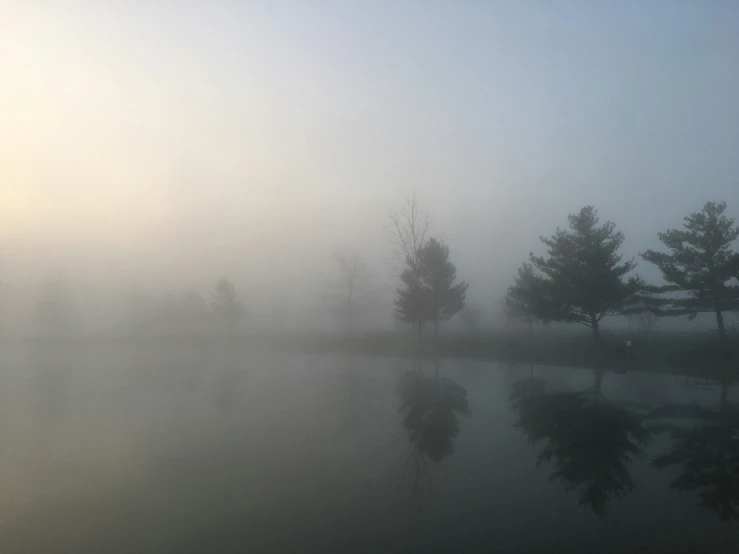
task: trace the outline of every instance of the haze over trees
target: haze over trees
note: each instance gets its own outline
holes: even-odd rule
[[[664,287],[651,287],[657,293],[684,291],[688,295],[683,297],[672,296],[662,300],[655,311],[660,315],[687,315],[691,319],[701,312],[715,313],[720,339],[727,339],[723,312],[739,310],[739,285],[730,282],[736,275],[737,255],[730,246],[739,236],[739,229],[732,218],[725,216],[726,203],[707,202],[700,212],[694,212],[684,218],[684,229],[671,229],[658,234],[659,240],[669,249],[669,253],[648,250],[641,255],[644,259],[656,265],[669,285]]]
[[[634,259],[623,260],[624,234],[610,221],[601,224],[596,208],[588,205],[568,217],[568,228],[558,228],[552,235],[539,237],[547,252],[541,256],[530,252],[528,261],[520,265],[514,280],[498,307],[509,318],[525,323],[531,333],[533,322],[577,323],[590,329],[595,344],[601,343],[601,321],[608,315],[627,316],[629,330],[649,332],[662,323],[661,316],[687,316],[689,320],[701,313],[714,313],[720,337],[725,340],[735,327],[733,323],[739,310],[739,256],[734,245],[739,236],[735,220],[726,216],[726,202],[707,202],[700,211],[687,215],[683,229],[671,229],[657,235],[668,252],[647,250],[640,255],[659,269],[667,285],[649,285],[632,272],[636,266]],[[411,324],[420,341],[424,326],[432,326],[437,337],[444,322],[459,315],[459,330],[475,331],[480,325],[479,309],[466,309],[469,284],[459,278],[449,245],[432,231],[431,217],[421,209],[414,194],[391,217],[385,229],[393,248],[392,265],[400,282],[393,295],[392,321]],[[132,336],[241,333],[245,310],[233,283],[224,277],[210,294],[204,295],[195,288],[154,294],[141,291],[128,294],[128,320],[113,322],[109,329],[129,329]],[[380,293],[369,284],[370,266],[358,252],[336,252],[321,278],[324,287],[319,310],[332,316],[330,323],[350,332],[373,318],[357,316],[378,308],[383,312],[375,321],[391,321],[391,290],[375,303]],[[292,289],[272,284],[271,294],[253,294],[257,300],[256,327],[278,334],[315,324],[317,328],[330,322],[307,314],[317,306],[301,304],[306,299]],[[39,336],[69,335],[72,328],[64,319],[80,320],[75,310],[63,307],[72,303],[63,289],[69,285],[51,280],[40,289],[35,308],[26,309]]]
[[[544,284],[543,280],[535,274],[531,264],[525,263],[518,269],[518,274],[515,280],[515,284],[509,288],[504,300],[504,306],[506,315],[510,318],[518,320],[527,324],[529,333],[532,333],[533,327],[533,323],[539,320],[536,314],[543,311],[537,307],[538,303],[545,301],[547,297],[545,293],[541,288]]]
[[[44,282],[40,287],[36,299],[34,321],[38,332],[42,337],[53,338],[67,337],[75,333],[77,322],[77,315],[74,294],[70,285],[65,278],[59,276]]]
[[[193,289],[179,293],[166,293],[158,295],[144,291],[133,291],[128,297],[129,314],[129,331],[134,336],[181,336],[211,334],[232,334],[238,332],[245,313],[244,308],[232,283],[224,278],[219,281],[213,291],[210,303],[198,291]]]
[[[222,278],[217,284],[212,296],[212,309],[218,324],[220,328],[231,334],[237,330],[245,315],[245,310],[241,301],[238,296],[235,286],[226,278]]]
[[[482,314],[481,309],[467,305],[459,314],[459,320],[464,329],[471,332],[477,332],[480,328]]]
[[[414,193],[412,197],[406,200],[402,207],[390,217],[390,223],[387,229],[390,242],[395,248],[393,263],[394,268],[398,271],[402,284],[396,291],[395,305],[396,315],[399,320],[412,324],[416,330],[419,341],[421,337],[423,322],[427,320],[428,308],[428,303],[422,281],[420,254],[426,242],[431,226],[431,219],[429,215],[421,210],[418,204]]]
[[[616,230],[615,224],[609,221],[599,226],[598,211],[592,206],[586,206],[578,213],[569,215],[569,230],[558,228],[551,237],[539,237],[547,247],[547,256],[530,255],[530,263],[540,274],[528,275],[524,268],[524,280],[510,289],[508,297],[524,299],[527,312],[541,320],[581,324],[590,328],[596,343],[601,341],[599,323],[606,315],[617,313],[642,287],[640,277],[625,278],[636,266],[635,260],[622,261],[622,256],[618,252],[624,240],[624,234]]]
[[[431,322],[434,327],[434,335],[438,336],[440,322],[448,320],[464,309],[468,284],[462,281],[457,282],[456,267],[450,260],[450,249],[444,242],[433,237],[427,238],[431,225],[431,218],[419,209],[414,195],[391,219],[389,230],[391,242],[396,248],[396,260],[404,260],[400,267],[400,279],[402,284],[396,291],[395,305],[397,317],[402,321],[414,324],[420,341],[423,326],[425,322]]]
[[[366,298],[369,275],[369,269],[360,256],[358,252],[349,253],[341,251],[336,251],[333,256],[338,266],[338,277],[329,283],[324,296],[329,308],[337,318],[342,328],[347,332],[352,333],[354,320],[357,316],[363,302]]]

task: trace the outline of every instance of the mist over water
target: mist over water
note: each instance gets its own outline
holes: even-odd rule
[[[505,552],[737,552],[739,513],[739,372],[739,4],[729,2],[521,3],[387,2],[68,2],[0,1],[0,526],[0,552],[14,554],[262,552]]]
[[[714,511],[699,506],[696,495],[669,488],[678,471],[656,469],[648,461],[670,449],[670,441],[657,436],[645,446],[644,456],[630,456],[617,462],[631,483],[619,497],[598,475],[611,461],[607,443],[585,443],[567,455],[578,456],[582,477],[551,478],[563,458],[536,463],[547,442],[527,441],[525,421],[536,414],[508,397],[523,384],[542,381],[552,398],[592,391],[598,377],[593,370],[448,361],[418,365],[409,360],[337,356],[277,354],[247,355],[241,350],[157,346],[137,350],[101,346],[34,353],[11,351],[3,355],[4,365],[15,362],[2,376],[3,497],[1,546],[6,552],[131,552],[191,552],[265,549],[272,552],[419,551],[430,548],[468,552],[495,549],[506,552],[575,551],[623,552],[625,548],[708,548],[737,536]],[[624,405],[640,411],[674,402],[717,409],[721,402],[721,386],[712,382],[700,390],[668,376],[606,373],[600,380],[602,399],[613,413],[596,426],[604,427]],[[583,501],[587,487],[603,487],[604,503]],[[581,426],[602,416],[583,406],[577,417]],[[731,388],[727,401],[736,402],[736,392]],[[561,425],[571,417],[560,410]]]

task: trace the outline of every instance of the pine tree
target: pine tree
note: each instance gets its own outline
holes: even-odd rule
[[[411,323],[416,327],[419,342],[420,344],[423,323],[429,319],[429,305],[428,290],[424,285],[420,271],[411,267],[411,262],[409,259],[407,268],[401,273],[400,277],[402,284],[396,291],[397,296],[394,301],[396,315],[401,321]]]
[[[538,307],[543,297],[543,293],[542,288],[544,285],[542,278],[536,275],[531,264],[525,263],[518,269],[518,274],[515,280],[514,286],[509,287],[508,291],[505,297],[505,307],[506,315],[526,323],[530,334],[532,331],[532,326],[535,321],[540,320],[541,311]]]
[[[428,302],[427,318],[434,323],[434,335],[438,336],[439,322],[448,320],[462,310],[465,306],[465,297],[468,284],[464,281],[456,283],[456,267],[449,259],[450,248],[441,241],[431,237],[419,253],[422,286],[427,290],[425,297]]]
[[[557,321],[578,323],[591,328],[595,342],[600,343],[599,322],[607,315],[615,313],[643,287],[640,277],[624,279],[625,275],[634,269],[636,263],[632,260],[621,263],[622,257],[618,252],[625,236],[615,229],[615,224],[609,221],[600,226],[596,208],[587,205],[578,213],[569,215],[569,230],[557,229],[553,236],[539,238],[547,247],[548,257],[541,257],[530,254],[531,263],[542,275],[534,274],[535,279],[526,277],[523,283],[512,286],[509,297],[526,299],[526,307],[532,315],[545,321]],[[526,286],[529,282],[536,285],[529,290]]]
[[[688,296],[679,298],[662,298],[662,307],[655,310],[660,315],[688,315],[691,319],[701,312],[715,312],[719,335],[722,339],[726,338],[723,311],[739,310],[739,286],[731,283],[731,279],[737,277],[739,258],[730,245],[739,237],[739,228],[735,224],[735,220],[724,215],[726,203],[707,202],[700,212],[694,212],[684,218],[684,229],[671,229],[658,234],[659,239],[672,253],[665,253],[648,250],[642,254],[642,258],[658,266],[669,286],[653,288],[654,292],[660,293],[680,291],[688,292]]]

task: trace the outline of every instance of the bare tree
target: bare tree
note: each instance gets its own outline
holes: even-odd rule
[[[654,313],[650,311],[644,311],[638,315],[638,325],[640,330],[649,333],[654,332],[658,322],[658,316]]]
[[[412,198],[407,198],[399,210],[390,216],[390,223],[386,228],[390,242],[395,248],[395,254],[392,264],[403,282],[403,286],[397,290],[396,305],[396,314],[401,320],[412,323],[416,327],[420,344],[422,324],[426,318],[421,270],[421,252],[426,243],[431,226],[431,217],[419,208],[414,191]]]
[[[390,216],[390,223],[386,228],[390,243],[395,246],[395,256],[393,265],[398,273],[402,272],[405,265],[413,271],[417,271],[420,263],[419,254],[425,244],[432,225],[431,217],[419,208],[414,191],[413,196],[406,199],[401,208]]]
[[[337,280],[330,282],[326,293],[330,305],[347,331],[351,333],[354,317],[360,308],[360,304],[366,292],[366,287],[369,277],[369,270],[357,252],[350,252],[337,251],[332,254],[338,266],[338,275]]]

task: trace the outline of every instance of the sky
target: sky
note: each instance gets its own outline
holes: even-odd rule
[[[113,311],[114,299],[130,288],[174,290],[211,287],[222,275],[230,276],[254,301],[272,294],[308,300],[332,271],[331,252],[338,248],[359,250],[386,291],[394,287],[386,230],[389,215],[413,192],[434,220],[434,233],[449,243],[460,277],[470,282],[469,301],[492,310],[530,251],[541,251],[538,237],[566,224],[566,215],[590,203],[625,233],[624,255],[659,246],[656,232],[680,225],[683,217],[709,200],[726,200],[732,216],[739,215],[739,8],[736,1],[569,2],[383,1],[225,1],[77,2],[0,0],[0,281],[13,296],[60,272],[105,302],[93,302],[90,311]],[[637,271],[652,281],[659,275],[643,261]]]

